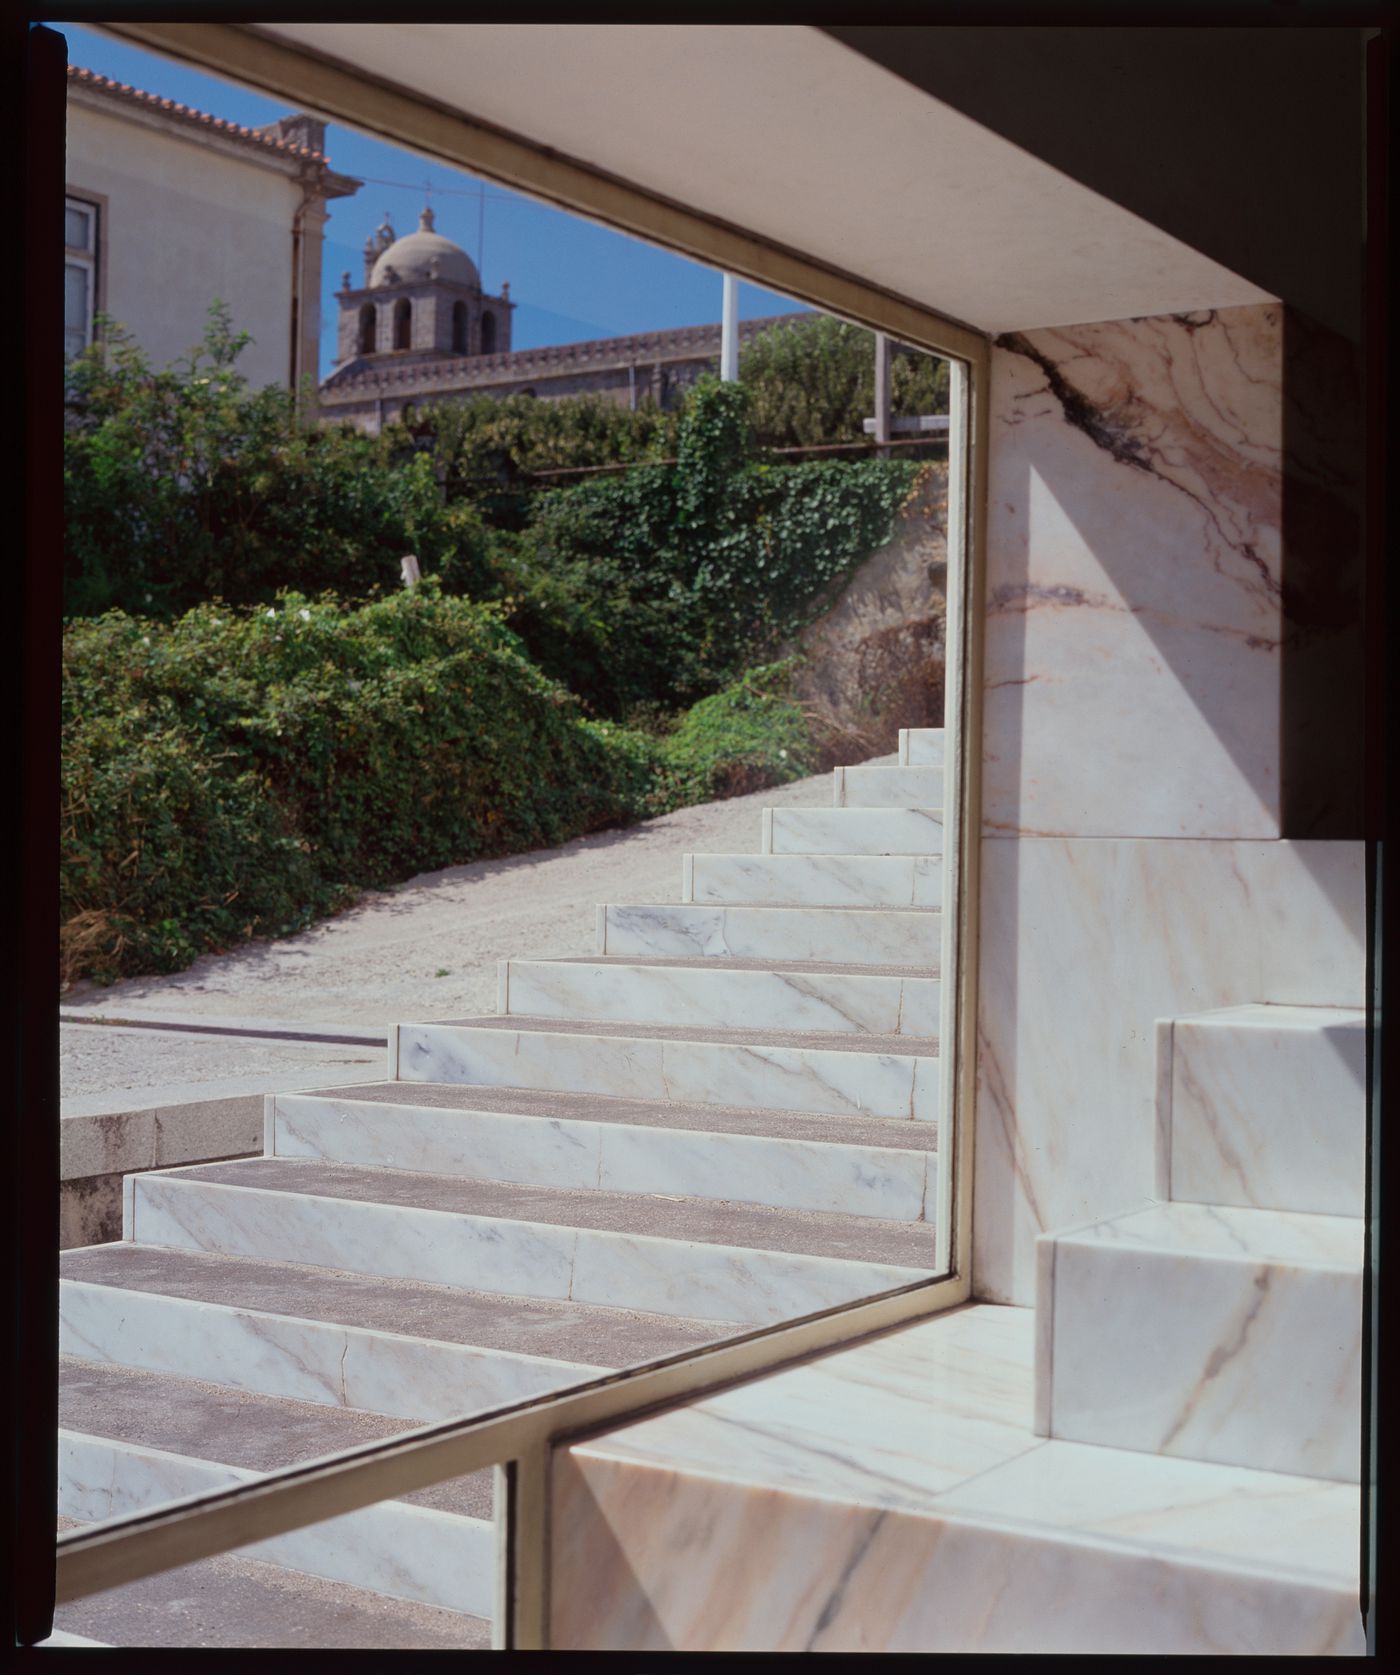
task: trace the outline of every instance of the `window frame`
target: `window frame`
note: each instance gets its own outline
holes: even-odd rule
[[[86,337],[82,348],[71,355],[67,352],[68,325],[66,299],[64,312],[65,364],[103,338],[97,321],[106,308],[106,264],[108,196],[65,182],[65,220],[69,207],[89,212],[92,233],[91,248],[84,249],[68,244],[65,231],[64,257],[65,273],[69,266],[80,265],[88,271]]]

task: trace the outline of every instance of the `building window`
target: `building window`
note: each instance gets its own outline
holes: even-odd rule
[[[459,354],[468,354],[468,312],[465,302],[457,301],[452,307],[452,352]]]
[[[497,328],[496,319],[493,313],[488,311],[483,313],[481,321],[481,354],[486,355],[496,353],[497,341]]]
[[[375,307],[372,303],[365,303],[359,311],[359,333],[358,346],[360,354],[373,354],[377,347],[377,315]]]
[[[65,201],[65,266],[64,319],[65,359],[71,359],[89,346],[93,340],[97,300],[98,248],[98,205],[68,196]]]
[[[394,332],[394,349],[399,350],[408,350],[411,346],[411,305],[409,299],[401,298],[395,303],[393,316]]]

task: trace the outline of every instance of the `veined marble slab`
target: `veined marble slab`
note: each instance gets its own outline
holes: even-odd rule
[[[1366,1121],[1366,1013],[1347,1009],[1253,1005],[1176,1018],[1171,1026],[1171,1060],[1164,1111],[1159,1109],[1169,1170],[1162,1195],[1171,1199],[1358,1217],[1364,1214]]]
[[[834,768],[834,807],[925,809],[942,808],[944,801],[944,776],[942,767],[907,767],[895,765],[842,767]]]
[[[99,1362],[195,1378],[259,1394],[358,1409],[423,1422],[460,1416],[597,1376],[602,1369],[581,1364],[223,1305],[208,1301],[64,1279],[60,1283],[60,1353]]]
[[[870,809],[852,808],[772,808],[763,810],[762,851],[775,854],[895,855],[942,855],[945,844],[942,807],[926,808]]]
[[[954,1311],[556,1451],[552,1473],[550,1645],[557,1650],[785,1650],[945,1652],[1360,1654],[1365,1648],[1358,1606],[1358,1490],[1311,1479],[1036,1440],[1029,1427],[1033,1322],[1028,1310],[982,1307]]]
[[[974,1277],[979,1297],[1029,1304],[1034,1298],[1034,1240],[1038,1233],[1101,1219],[1157,1198],[1156,1021],[1248,999],[1281,1005],[1364,1006],[1365,888],[1362,843],[1065,839],[985,839],[982,845],[975,1162]]]
[[[938,1060],[920,1055],[751,1044],[424,1024],[400,1026],[398,1072],[402,1080],[596,1093],[625,1098],[644,1098],[898,1119],[937,1120]]]
[[[928,1152],[755,1135],[349,1100],[325,1096],[283,1096],[274,1101],[272,1151],[277,1155],[566,1188],[675,1195],[904,1220],[920,1220],[931,1203],[937,1163]]]
[[[1037,1371],[1038,1388],[1047,1395],[1039,1418],[1055,1438],[1356,1483],[1360,1464],[1363,1223],[1357,1219],[1181,1203],[1160,1205],[1046,1239],[1037,1312],[1050,1316]]]
[[[937,1038],[939,1024],[939,984],[937,979],[795,970],[707,969],[703,966],[627,965],[574,961],[510,960],[501,962],[500,1010],[505,1013],[603,1021],[849,1033],[905,1034]]]
[[[495,1539],[491,1522],[410,1503],[390,1501],[349,1513],[239,1549],[240,1555],[384,1594],[490,1617],[494,1609]],[[261,1472],[61,1429],[59,1436],[59,1514],[87,1523],[155,1507],[181,1496],[257,1479]]]
[[[941,958],[940,915],[922,910],[758,907],[718,907],[683,904],[671,905],[602,906],[599,910],[599,954],[671,957],[697,954],[723,957],[925,967],[936,976]]]
[[[516,1295],[557,1298],[725,1321],[768,1322],[853,1300],[927,1277],[923,1269],[557,1224],[154,1175],[135,1177],[131,1236],[146,1244],[221,1252]]]
[[[945,739],[944,728],[932,729],[900,729],[898,736],[898,765],[935,767],[941,770],[945,764]]]
[[[826,906],[939,908],[943,905],[942,856],[792,856],[699,854],[684,857],[683,900],[701,903],[796,903]]]
[[[1043,835],[1274,838],[1281,832],[1283,309],[1275,303],[1191,315],[1068,326],[1004,337],[992,351],[983,789],[985,830]]]

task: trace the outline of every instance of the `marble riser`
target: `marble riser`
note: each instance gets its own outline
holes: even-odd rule
[[[239,1549],[241,1555],[386,1595],[489,1617],[494,1609],[495,1536],[490,1522],[419,1505],[388,1501]],[[59,1514],[84,1522],[99,1521],[147,1509],[182,1496],[256,1479],[259,1472],[70,1431],[59,1432]]]
[[[929,856],[792,856],[699,854],[684,856],[682,901],[721,904],[795,904],[819,906],[940,908],[942,904],[942,858]]]
[[[927,808],[771,808],[763,810],[761,848],[764,854],[786,855],[885,856],[940,856],[945,846],[942,807]]]
[[[1361,1444],[1362,1223],[1356,1219],[1185,1204],[1166,1204],[1038,1241],[1036,1427],[1038,1434],[1154,1454],[1351,1482],[1358,1481]]]
[[[651,1235],[231,1185],[156,1174],[135,1177],[124,1234],[144,1244],[224,1253],[512,1295],[558,1299],[728,1322],[766,1323],[842,1303],[926,1277],[923,1269],[665,1238]]]
[[[273,1101],[268,1155],[317,1158],[357,1165],[576,1189],[683,1196],[902,1220],[918,1220],[932,1201],[937,1159],[927,1152],[720,1132],[662,1128],[574,1119],[339,1100],[333,1096],[289,1095]]]
[[[356,1409],[426,1423],[508,1403],[598,1375],[597,1367],[248,1309],[160,1293],[62,1279],[60,1283],[59,1353],[90,1361],[198,1379],[257,1394]]]
[[[503,1013],[600,1021],[846,1033],[903,1034],[937,1038],[939,1024],[939,984],[936,979],[842,973],[724,969],[707,970],[700,966],[617,965],[574,961],[512,960],[499,962],[498,1010]]]
[[[938,1061],[935,1057],[804,1048],[441,1025],[400,1025],[397,1074],[400,1080],[595,1093],[616,1097],[666,1100],[890,1119],[937,1120]]]
[[[840,808],[942,809],[944,802],[944,775],[941,767],[882,766],[878,767],[839,767],[834,770],[833,807]]]
[[[1364,1013],[1358,1010],[1259,1005],[1230,1008],[1169,1020],[1159,1024],[1158,1191],[1173,1200],[1354,1217],[1364,1214],[1366,1125],[1366,1034]]]
[[[606,905],[598,909],[598,954],[667,957],[702,956],[923,967],[936,976],[941,958],[941,914],[923,910],[755,907],[681,905]]]
[[[900,729],[898,737],[898,765],[930,767],[942,770],[945,763],[945,730],[940,729]]]

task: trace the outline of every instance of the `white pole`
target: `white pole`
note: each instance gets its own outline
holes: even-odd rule
[[[738,281],[736,277],[727,273],[723,277],[721,364],[720,376],[723,381],[738,381]]]

